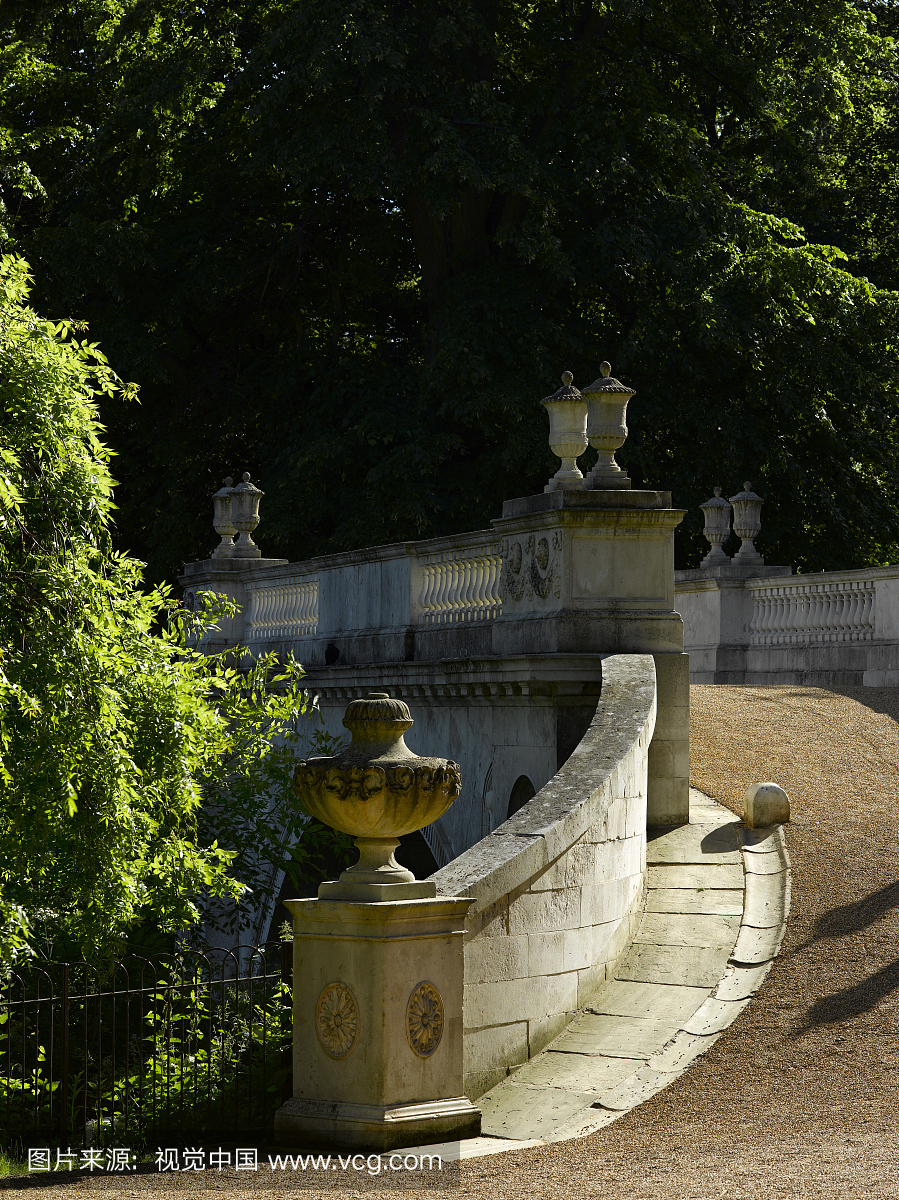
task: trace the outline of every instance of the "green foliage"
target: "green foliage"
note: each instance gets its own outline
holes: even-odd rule
[[[276,889],[283,870],[293,896],[316,895],[319,882],[333,875],[335,864],[341,870],[359,857],[352,838],[309,817],[293,794],[292,779],[297,760],[309,752],[309,743],[316,754],[334,754],[342,743],[320,727],[310,727],[306,708],[295,711],[288,719],[268,720],[262,730],[279,729],[274,745],[263,742],[235,746],[234,751],[224,755],[216,778],[206,778],[200,828],[208,840],[215,839],[233,854],[229,871],[248,888],[257,907],[269,906],[276,898]],[[266,705],[282,706],[281,698],[271,696],[272,681],[263,661],[249,671],[245,696],[251,710],[261,711]],[[244,916],[242,907],[230,905],[215,910],[215,923],[221,929],[244,936],[241,927]]]
[[[0,265],[0,809],[0,960],[13,958],[30,944],[51,956],[95,959],[121,948],[124,938],[142,923],[165,933],[180,932],[197,921],[203,895],[235,901],[248,887],[228,873],[236,852],[198,834],[198,814],[204,799],[235,795],[251,817],[254,786],[270,753],[271,741],[310,709],[297,666],[263,659],[244,670],[190,648],[204,624],[178,611],[165,589],[144,591],[140,563],[111,549],[109,533],[113,483],[96,413],[97,394],[128,394],[95,345],[79,341],[72,326],[40,320],[25,304],[28,278],[24,262],[6,256]],[[267,806],[290,797],[282,782],[282,795],[256,798]]]
[[[680,562],[695,562],[703,549],[696,507],[718,482],[728,491],[747,477],[768,500],[761,548],[770,559],[809,568],[851,566],[897,556],[895,299],[898,165],[896,6],[847,0],[666,0],[644,3],[387,0],[225,0],[196,7],[169,0],[55,0],[40,7],[9,0],[0,13],[0,68],[6,93],[2,191],[9,239],[36,263],[42,305],[87,319],[117,362],[142,384],[142,406],[101,399],[128,488],[116,536],[149,560],[153,578],[171,577],[182,561],[208,554],[208,497],[225,474],[247,467],[265,483],[264,546],[292,557],[485,525],[506,497],[538,491],[552,469],[540,396],[555,389],[564,367],[586,384],[606,357],[638,393],[629,410],[631,437],[620,457],[638,484],[673,488],[675,503],[695,510],[677,536]]]

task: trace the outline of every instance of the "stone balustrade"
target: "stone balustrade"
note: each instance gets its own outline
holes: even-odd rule
[[[762,568],[749,572],[727,564],[707,569],[680,571],[675,574],[675,605],[684,620],[685,648],[690,656],[690,678],[693,683],[765,684],[778,683],[817,686],[899,686],[899,565],[792,576],[789,567]]]
[[[503,562],[498,539],[493,538],[461,547],[419,551],[415,572],[420,582],[416,614],[418,622],[424,625],[447,625],[480,620],[492,620],[502,613],[500,580]]]
[[[263,586],[257,578],[247,584],[248,606],[244,641],[249,646],[272,641],[282,642],[317,633],[319,621],[318,601],[319,603],[318,576],[292,575],[285,579]]]
[[[366,687],[413,699],[422,686],[429,699],[417,729],[436,747],[452,746],[463,767],[463,795],[440,825],[444,840],[430,847],[438,864],[459,853],[504,819],[521,788],[539,790],[576,746],[595,711],[599,661],[609,653],[652,653],[658,682],[658,714],[650,757],[649,810],[654,823],[683,821],[688,811],[688,660],[683,651],[683,625],[674,608],[673,533],[682,516],[667,493],[647,490],[559,490],[506,502],[492,529],[327,555],[300,562],[219,557],[186,565],[182,580],[187,605],[201,603],[204,592],[225,593],[237,603],[239,611],[206,634],[202,647],[212,652],[243,644],[256,654],[291,655],[302,664],[328,732],[340,737],[341,691]],[[472,725],[473,705],[486,709]]]
[[[874,611],[876,591],[874,580],[850,580],[808,583],[754,582],[749,585],[753,601],[753,613],[750,624],[749,645],[754,646],[798,645],[807,642],[832,643],[870,641],[874,635]]]
[[[245,582],[245,609],[242,641],[250,646],[288,645],[306,637],[337,634],[370,626],[448,626],[495,619],[503,613],[500,583],[503,564],[499,539],[489,530],[452,539],[443,538],[383,548],[402,553],[386,555],[383,564],[374,560],[362,565],[359,553],[329,555],[304,564],[277,564],[255,571]],[[347,600],[360,588],[375,583],[383,597],[386,581],[388,610],[368,617]]]

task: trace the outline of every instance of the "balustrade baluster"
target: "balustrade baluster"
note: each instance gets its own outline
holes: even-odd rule
[[[462,553],[462,560],[459,564],[460,570],[456,596],[456,603],[452,607],[458,611],[458,620],[463,621],[474,619],[474,599],[476,580],[476,560],[469,554]]]
[[[298,633],[302,634],[307,632],[309,624],[311,593],[311,585],[309,581],[304,581],[296,585],[296,596],[295,619],[298,629]]]
[[[792,586],[785,586],[780,590],[781,602],[779,637],[779,644],[790,644],[793,640],[796,615],[796,589]]]
[[[275,594],[275,604],[272,616],[272,627],[270,636],[279,640],[283,635],[284,627],[289,611],[291,588],[289,582],[272,589]]]
[[[838,594],[831,585],[825,594],[825,640],[829,643],[837,639],[839,615],[839,599]]]
[[[750,643],[755,642],[759,640],[765,600],[758,590],[752,589],[753,609],[749,624]]]
[[[310,632],[317,632],[319,619],[319,588],[317,577],[310,586],[311,591],[310,614]]]
[[[271,605],[271,598],[269,589],[257,588],[250,589],[252,600],[249,616],[251,621],[251,635],[254,639],[263,639],[265,635],[266,618]]]
[[[438,586],[436,600],[437,611],[436,616],[437,624],[447,624],[446,618],[449,610],[449,596],[453,580],[452,566],[444,555],[438,566]]]
[[[783,607],[781,643],[789,645],[794,641],[798,612],[799,593],[795,586],[788,586],[783,589]]]
[[[502,556],[496,552],[491,559],[490,595],[491,599],[491,617],[498,617],[502,610],[501,577],[503,563]]]
[[[483,552],[478,559],[478,587],[476,597],[476,601],[478,605],[478,619],[482,620],[488,618],[490,614],[489,589],[490,569],[490,560],[487,554]]]
[[[809,588],[801,585],[792,585],[792,597],[791,642],[794,644],[808,640],[813,618],[813,597]]]
[[[859,598],[858,615],[859,637],[865,638],[874,637],[874,584],[863,584],[861,598]]]
[[[849,613],[848,615],[849,639],[853,641],[859,641],[862,635],[859,619],[862,603],[863,591],[858,585],[851,585]]]
[[[433,597],[436,579],[436,568],[431,560],[431,556],[427,556],[422,567],[422,584],[419,602],[419,606],[424,616],[424,624],[432,624],[433,606]]]
[[[844,596],[841,584],[831,585],[830,593],[829,634],[829,641],[838,642],[843,640],[843,620]]]
[[[814,642],[820,634],[821,630],[821,596],[818,588],[813,587],[809,587],[809,641]]]
[[[258,624],[258,616],[260,601],[260,594],[254,589],[248,589],[247,594],[246,625],[246,639],[251,640],[255,635],[255,631]]]
[[[767,646],[777,646],[780,640],[780,633],[784,623],[784,603],[783,588],[771,588],[771,623],[768,630]]]
[[[476,620],[482,619],[484,615],[484,598],[485,560],[483,556],[479,554],[472,561],[472,578],[471,601],[472,608],[471,619]]]

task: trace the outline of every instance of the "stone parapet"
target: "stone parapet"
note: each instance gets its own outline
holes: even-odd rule
[[[645,869],[649,749],[656,723],[657,695],[655,666],[651,655],[616,655],[602,662],[602,695],[589,728],[564,765],[520,811],[432,877],[441,895],[474,897],[467,919],[463,1012],[464,1090],[473,1099],[504,1078],[510,1068],[526,1061],[551,1041],[610,976],[632,938],[642,910]]]

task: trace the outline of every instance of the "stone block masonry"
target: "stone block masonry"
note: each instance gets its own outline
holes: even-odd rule
[[[646,855],[646,802],[649,750],[656,721],[656,673],[652,654],[619,654],[603,660],[602,696],[586,734],[562,768],[520,811],[432,877],[441,895],[475,897],[466,922],[463,1004],[463,1063],[465,1095],[475,1099],[504,1078],[510,1069],[532,1057],[557,1036],[609,978],[632,941],[642,914]]]

